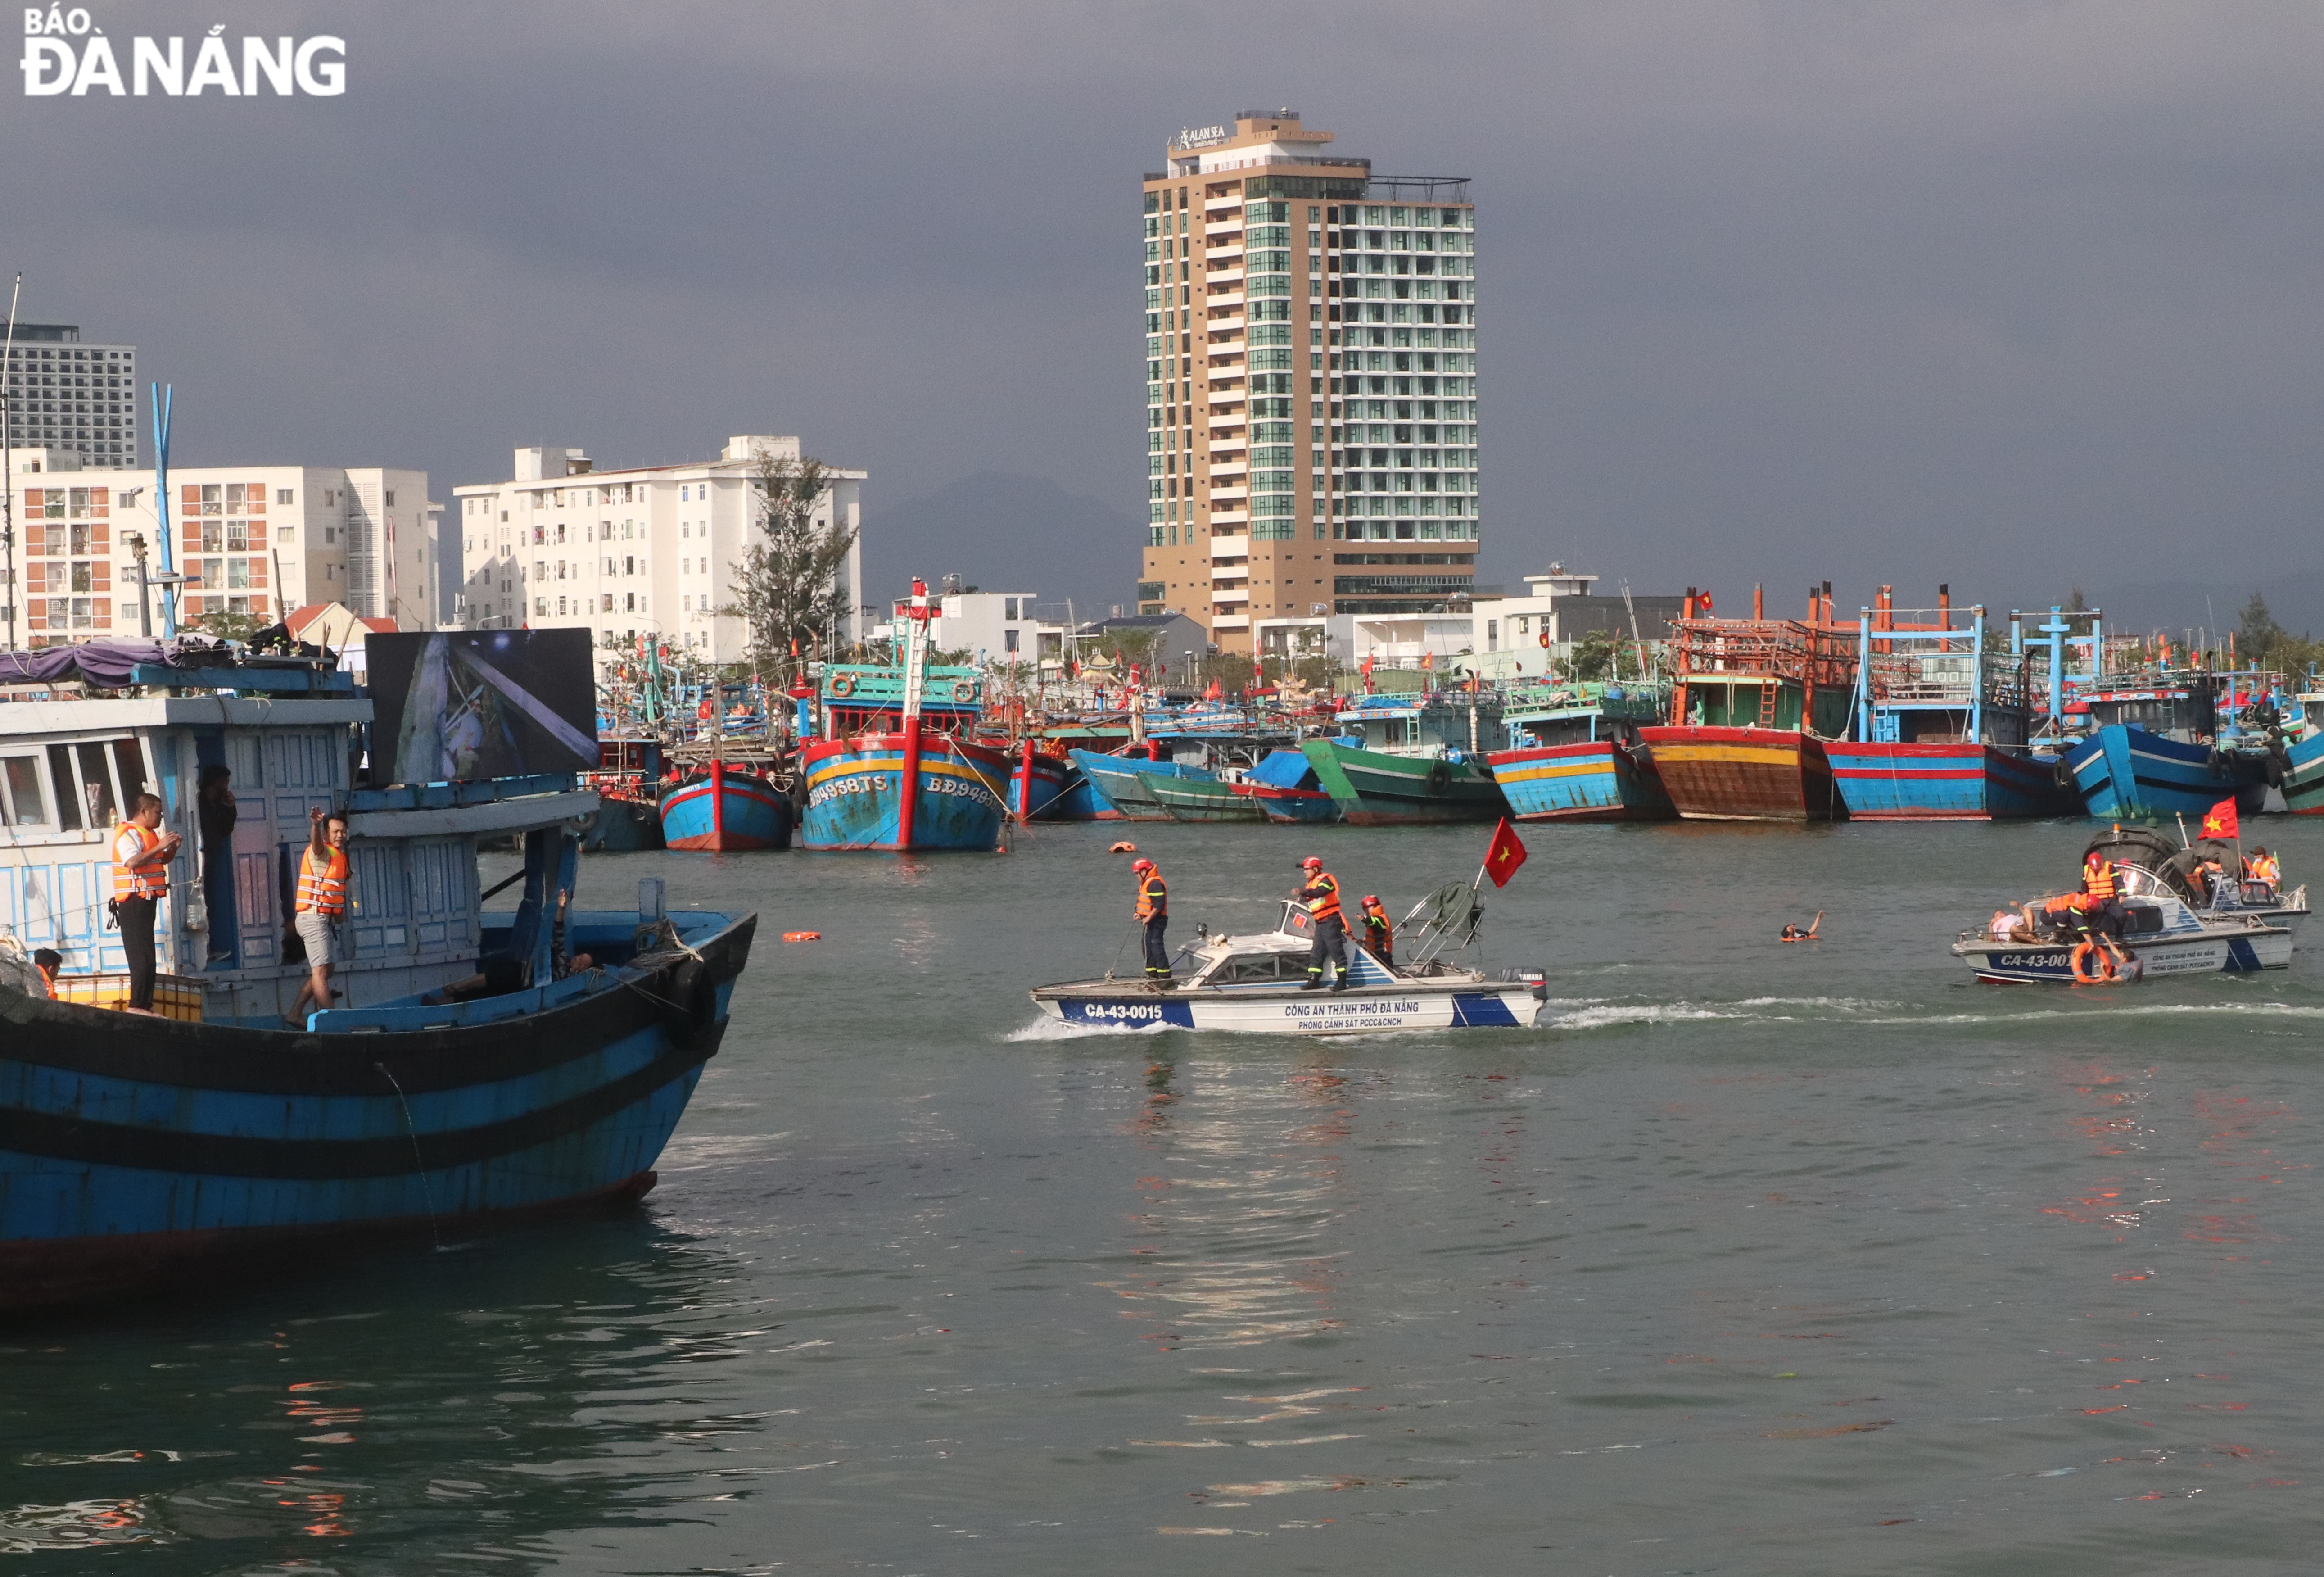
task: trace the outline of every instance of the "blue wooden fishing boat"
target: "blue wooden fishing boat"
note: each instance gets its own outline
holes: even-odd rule
[[[1958,623],[1942,588],[1935,611],[1904,611],[1904,623],[1883,586],[1878,606],[1860,612],[1855,713],[1850,739],[1825,742],[1825,752],[1849,816],[1867,820],[1989,819],[2071,816],[2081,811],[2080,796],[2059,756],[2033,750],[2029,654],[2000,650],[1990,639],[1983,607],[1971,607],[1967,622]],[[2052,646],[2053,670],[2061,648]]]
[[[1574,682],[1545,691],[1519,689],[1506,697],[1503,721],[1509,744],[1486,756],[1513,819],[1601,822],[1672,820],[1678,815],[1637,731],[1661,722],[1670,704],[1667,686],[1633,680],[1619,682]]]
[[[1212,777],[1205,768],[1144,754],[1112,755],[1076,749],[1069,753],[1100,807],[1093,820],[1165,821],[1171,818],[1139,780],[1140,774]]]
[[[1053,815],[1053,807],[1078,774],[1071,761],[1028,737],[1016,747],[1017,760],[1008,779],[1007,806],[1011,817],[1020,822],[1037,819],[1078,819]]]
[[[674,850],[733,853],[788,849],[792,842],[793,816],[790,798],[778,782],[715,759],[662,793],[659,807],[661,832],[668,847]]]
[[[2090,733],[2064,758],[2092,816],[2107,820],[2167,821],[2181,816],[2200,816],[2222,799],[2234,798],[2241,815],[2257,814],[2266,799],[2267,752],[2221,747],[2218,709],[2219,676],[2196,671],[2112,677],[2097,681],[2082,696],[2089,712]]]
[[[1294,749],[1271,751],[1232,786],[1234,792],[1255,800],[1268,821],[1281,824],[1321,824],[1341,820],[1340,805],[1323,787],[1305,752]]]
[[[944,730],[964,727],[974,719],[977,692],[973,679],[949,679],[927,668],[928,623],[941,616],[940,604],[916,578],[911,598],[896,605],[906,633],[906,656],[890,708],[887,670],[860,678],[860,669],[826,677],[825,737],[801,744],[798,768],[807,788],[799,842],[810,851],[991,851],[998,848],[1008,809],[1010,763],[1002,752]],[[949,704],[939,709],[927,705],[932,681],[945,689]],[[842,732],[850,722],[862,724],[862,732]]]
[[[2300,736],[2286,748],[2282,786],[2288,810],[2294,815],[2324,815],[2324,688],[2317,688],[2311,674],[2309,689],[2295,696],[2292,701],[2297,711],[2292,723]]]
[[[208,1276],[245,1255],[277,1267],[370,1233],[468,1231],[487,1220],[578,1208],[641,1194],[707,1059],[718,1050],[756,917],[662,913],[659,882],[643,883],[636,912],[573,912],[580,825],[596,807],[572,771],[463,782],[356,787],[351,771],[373,705],[339,674],[291,661],[180,667],[154,642],[124,675],[96,652],[0,654],[0,682],[60,660],[89,683],[170,687],[143,696],[0,706],[0,768],[8,836],[0,848],[0,1307],[92,1298],[160,1279]],[[143,791],[162,798],[163,826],[184,838],[156,918],[160,1017],[121,1011],[125,954],[106,918],[112,822]],[[350,899],[333,1005],[291,1027],[281,1019],[309,973],[285,911],[313,808],[349,816]],[[515,911],[487,917],[477,889],[478,840],[521,835],[525,854]],[[230,840],[202,849],[193,788],[211,765],[230,767],[236,814]],[[24,960],[42,947],[64,957],[53,996]]]
[[[1356,825],[1405,825],[1499,820],[1508,809],[1481,752],[1501,736],[1499,696],[1462,691],[1423,696],[1370,696],[1336,715],[1343,734],[1302,744],[1323,788],[1337,801],[1342,819]]]

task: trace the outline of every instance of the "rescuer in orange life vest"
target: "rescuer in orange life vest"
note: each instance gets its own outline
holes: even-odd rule
[[[1363,946],[1385,966],[1393,967],[1393,931],[1389,918],[1376,895],[1365,895],[1360,901],[1364,929]]]
[[[1131,866],[1137,883],[1137,904],[1134,917],[1143,928],[1146,981],[1158,988],[1172,983],[1173,973],[1165,936],[1167,920],[1167,885],[1153,862],[1140,857]]]
[[[1330,989],[1335,991],[1346,990],[1348,983],[1345,926],[1336,879],[1323,871],[1321,859],[1311,855],[1302,862],[1305,882],[1296,896],[1305,906],[1313,920],[1314,932],[1305,990],[1323,988],[1323,965],[1328,956],[1336,973]]]
[[[177,833],[159,831],[163,811],[162,801],[151,792],[136,795],[131,818],[116,826],[113,835],[114,896],[110,907],[121,936],[131,982],[126,1010],[150,1015],[157,974],[153,930],[158,902],[169,890],[168,866],[182,844]]]
[[[2087,855],[2083,871],[2083,890],[2089,901],[2084,912],[2089,931],[2119,963],[2128,963],[2132,955],[2123,941],[2128,915],[2118,896],[2115,865],[2096,849]]]
[[[295,904],[294,927],[305,945],[310,973],[283,1022],[302,1028],[309,1002],[316,1012],[328,1010],[334,1003],[329,974],[335,959],[335,925],[346,913],[349,871],[346,856],[347,825],[346,816],[310,807],[310,843],[301,856]]]

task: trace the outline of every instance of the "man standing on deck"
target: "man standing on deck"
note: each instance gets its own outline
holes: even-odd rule
[[[1339,887],[1335,878],[1324,872],[1321,859],[1311,855],[1303,862],[1305,882],[1296,896],[1309,910],[1314,931],[1305,990],[1316,990],[1323,987],[1323,966],[1327,956],[1334,966],[1335,977],[1330,988],[1336,992],[1347,989],[1346,928],[1339,898]]]
[[[2084,890],[2089,901],[2085,914],[2091,935],[2120,963],[2130,963],[2131,954],[2122,940],[2128,914],[2117,895],[2117,884],[2114,864],[2100,852],[2093,849],[2086,857],[2083,876]]]
[[[128,1011],[151,1015],[156,978],[154,928],[158,902],[168,891],[167,866],[182,844],[177,833],[159,831],[164,807],[159,797],[149,792],[136,796],[131,818],[115,827],[113,838],[115,895],[110,907],[121,934],[130,977]]]
[[[334,1005],[329,976],[334,959],[334,927],[346,910],[349,872],[346,852],[347,824],[344,815],[333,814],[327,818],[321,807],[310,807],[310,843],[301,856],[295,904],[294,927],[306,949],[310,973],[283,1022],[290,1027],[304,1028],[306,1005],[311,1001],[315,1011],[327,1011]]]
[[[1386,967],[1393,968],[1393,931],[1389,918],[1376,895],[1365,895],[1360,901],[1364,930],[1363,946]]]
[[[1172,967],[1165,936],[1167,923],[1167,886],[1157,867],[1148,859],[1139,858],[1131,866],[1137,883],[1136,919],[1143,929],[1145,973],[1149,986],[1166,987],[1173,982]]]
[[[221,763],[202,766],[198,774],[197,811],[202,858],[201,876],[208,917],[207,960],[213,963],[231,957],[236,950],[238,932],[233,886],[233,836],[238,819],[236,802],[231,789],[231,770]]]

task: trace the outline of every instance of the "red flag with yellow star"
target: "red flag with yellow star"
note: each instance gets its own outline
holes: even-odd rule
[[[2205,837],[2226,840],[2239,840],[2239,826],[2236,804],[2232,797],[2218,803],[2205,814],[2202,823],[2202,834]]]

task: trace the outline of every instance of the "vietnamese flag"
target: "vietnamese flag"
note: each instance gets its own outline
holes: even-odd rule
[[[2202,823],[2202,835],[2209,839],[2239,840],[2239,826],[2236,804],[2232,797],[2217,803],[2205,814]]]
[[[1503,816],[1499,823],[1484,862],[1484,872],[1490,876],[1497,888],[1504,886],[1527,859],[1527,852],[1507,818]]]

